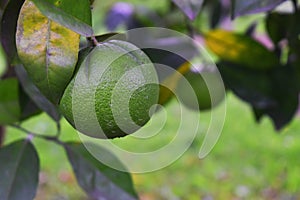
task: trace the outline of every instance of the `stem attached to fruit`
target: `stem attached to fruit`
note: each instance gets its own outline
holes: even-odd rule
[[[99,43],[95,36],[91,36],[93,37],[90,37],[95,46],[98,46],[99,44]]]

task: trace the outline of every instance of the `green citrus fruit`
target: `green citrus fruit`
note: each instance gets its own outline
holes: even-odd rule
[[[194,110],[203,110],[210,109],[219,104],[224,98],[225,94],[224,87],[219,75],[214,72],[200,72],[202,73],[190,71],[185,73],[183,77],[178,82],[176,90],[179,97],[182,103],[188,108]],[[207,83],[212,85],[210,85],[213,95],[210,92]]]
[[[157,77],[156,71],[150,60],[141,50],[127,42],[114,40],[102,43],[93,49],[88,48],[82,52],[78,61],[79,42],[80,36],[76,33],[53,21],[43,15],[31,0],[26,0],[22,7],[18,20],[16,35],[16,44],[19,57],[29,76],[42,93],[51,101],[60,108],[61,112],[70,123],[78,130],[87,135],[99,138],[111,138],[124,136],[134,132],[150,120],[149,111],[153,104],[157,103],[159,92]]]
[[[157,75],[154,67],[149,58],[143,52],[133,45],[123,41],[113,40],[108,42],[102,43],[95,47],[79,65],[78,71],[75,75],[66,89],[59,105],[61,111],[67,120],[79,131],[90,136],[100,138],[110,138],[121,137],[134,132],[150,120],[149,111],[152,106],[157,103],[159,94],[159,87],[157,83]]]

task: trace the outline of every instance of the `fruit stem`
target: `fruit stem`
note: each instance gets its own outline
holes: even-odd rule
[[[94,45],[97,46],[99,45],[99,43],[96,38],[95,36],[91,36],[91,39]]]

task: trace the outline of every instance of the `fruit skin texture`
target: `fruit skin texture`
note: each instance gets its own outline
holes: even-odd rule
[[[179,80],[176,90],[179,97],[182,103],[189,109],[198,111],[201,110],[207,110],[212,108],[219,104],[223,100],[225,96],[224,86],[219,77],[215,72],[200,72],[202,73],[190,71],[183,75],[186,80],[182,79]],[[211,88],[213,89],[214,95],[210,94],[207,84],[204,79],[204,75],[207,81],[208,80],[210,84],[212,84]]]
[[[82,62],[79,67],[78,71],[66,89],[59,105],[61,112],[70,123],[79,131],[89,136],[99,138],[110,138],[121,137],[134,132],[150,120],[149,111],[150,107],[158,102],[159,88],[157,79],[157,75],[154,67],[149,58],[143,52],[133,45],[123,41],[113,40],[108,42],[102,43],[94,48]]]

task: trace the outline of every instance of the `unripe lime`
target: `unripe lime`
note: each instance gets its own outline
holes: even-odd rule
[[[200,72],[202,73],[190,71],[185,73],[182,79],[179,80],[176,90],[179,97],[182,103],[188,108],[195,110],[203,110],[210,109],[217,105],[224,99],[225,95],[224,87],[219,75],[215,72]],[[210,87],[213,90],[209,91],[208,84],[211,84]]]
[[[149,111],[152,106],[157,103],[159,94],[159,87],[157,83],[157,75],[154,67],[149,58],[143,52],[133,45],[128,42],[113,40],[108,42],[102,43],[94,48],[83,61],[80,65],[78,71],[66,89],[60,103],[60,109],[65,117],[76,129],[85,134],[93,137],[102,138],[110,138],[121,137],[134,132],[150,120]]]

